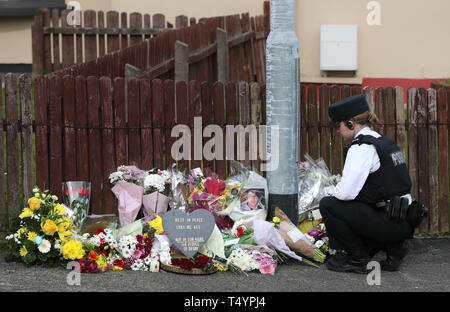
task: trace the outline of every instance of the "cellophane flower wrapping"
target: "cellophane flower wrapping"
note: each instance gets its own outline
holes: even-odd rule
[[[84,219],[78,232],[81,234],[90,233],[88,234],[93,235],[99,228],[106,229],[110,229],[115,231],[117,227],[118,219],[115,214],[103,214],[101,215],[91,214]]]
[[[136,220],[136,218],[142,206],[142,197],[144,193],[144,189],[143,185],[145,177],[148,175],[148,172],[133,165],[128,166],[119,166],[116,172],[111,173],[109,176],[110,183],[114,185],[111,189],[118,201],[118,208],[120,225],[124,226]]]
[[[90,205],[91,183],[86,181],[68,181],[62,183],[63,199],[63,204],[69,208],[73,214],[72,219],[75,230],[79,230],[84,219],[88,216],[89,212]]]
[[[340,175],[331,175],[324,160],[321,158],[314,160],[310,155],[305,154],[306,161],[299,163],[298,178],[299,182],[298,185],[298,209],[301,221],[305,217],[308,212],[319,207],[319,203],[322,198],[333,194],[336,185],[340,180]]]
[[[220,210],[216,210],[216,213],[221,216],[227,216],[234,222],[246,225],[247,228],[252,228],[254,220],[265,220],[267,216],[268,194],[268,188],[266,179],[257,173],[248,169],[240,163],[235,161],[230,161],[230,177],[225,181],[227,188],[231,189],[231,195],[227,196],[227,200],[226,204],[222,205]],[[240,199],[242,192],[253,189],[260,190],[264,193],[264,201],[260,204],[264,205],[264,209],[251,210],[245,211],[241,209],[241,203]]]
[[[151,220],[158,216],[163,216],[167,212],[169,203],[169,195],[171,187],[171,172],[168,170],[153,169],[148,172],[148,175],[144,179],[143,185],[144,187],[144,193],[142,201],[143,203],[143,213],[145,217]]]
[[[254,220],[253,224],[254,234],[254,240],[257,245],[266,247],[275,250],[301,262],[303,259],[288,247],[280,233],[275,228],[272,224],[266,221],[260,220]]]
[[[278,233],[282,236],[287,246],[296,253],[301,255],[310,259],[314,259],[314,246],[306,237],[290,220],[286,215],[280,208],[276,207],[274,213],[275,211],[275,216],[279,217],[280,219],[279,229],[277,229]]]
[[[169,169],[171,177],[169,200],[169,205],[170,209],[178,209],[188,213],[187,200],[189,193],[189,188],[187,182],[186,176],[181,171],[176,168],[176,163]]]
[[[209,211],[213,214],[217,226],[221,229],[228,229],[232,227],[233,223],[229,217],[220,215],[216,212],[223,210],[224,201],[227,197],[227,185],[217,174],[213,174],[211,170],[205,169],[207,173],[206,177],[200,168],[196,168],[191,170],[185,178],[187,185],[188,192],[187,199],[187,212],[191,212],[201,208]]]
[[[275,258],[276,252],[266,246],[259,246],[248,244],[234,244],[228,251],[227,255],[229,260],[243,271],[248,271],[259,270],[261,274],[267,274],[274,275],[277,265],[277,261]]]
[[[142,205],[142,201],[144,190],[143,186],[137,185],[133,183],[124,181],[118,181],[111,190],[117,198],[118,202],[118,206],[119,220],[122,227],[130,223],[134,222],[140,210]]]

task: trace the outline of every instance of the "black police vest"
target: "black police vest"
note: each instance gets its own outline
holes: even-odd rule
[[[374,204],[384,200],[388,200],[394,196],[401,196],[410,193],[411,187],[411,179],[402,153],[394,141],[387,137],[383,136],[377,138],[370,135],[360,135],[352,141],[352,145],[371,144],[375,147],[380,160],[380,168],[369,175],[363,187],[355,199],[370,204]]]

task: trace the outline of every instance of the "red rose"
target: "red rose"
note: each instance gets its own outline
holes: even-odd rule
[[[87,189],[82,189],[78,188],[77,190],[79,195],[82,196],[88,196],[89,194],[89,190]]]
[[[100,235],[98,234],[103,233],[105,236],[106,234],[106,233],[102,228],[98,228],[95,233],[95,235]]]
[[[190,271],[194,267],[194,263],[188,259],[187,258],[183,258],[181,261],[180,266],[182,268]]]

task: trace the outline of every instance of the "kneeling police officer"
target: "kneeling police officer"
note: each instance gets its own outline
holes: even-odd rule
[[[333,104],[329,106],[329,115],[343,138],[345,159],[341,181],[337,184],[334,194],[321,200],[319,207],[330,241],[330,248],[338,251],[327,262],[327,268],[335,271],[346,272],[367,273],[367,263],[380,249],[386,252],[386,259],[380,263],[382,270],[396,271],[407,252],[403,241],[413,236],[414,230],[427,215],[426,210],[420,202],[413,201],[410,193],[411,182],[408,170],[402,153],[394,141],[373,130],[379,119],[370,110],[364,95],[357,95]]]

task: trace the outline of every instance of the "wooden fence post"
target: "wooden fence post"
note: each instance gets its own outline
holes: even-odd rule
[[[395,108],[396,130],[396,141],[400,149],[406,158],[406,145],[405,138],[406,132],[405,123],[406,125],[405,116],[405,111],[404,92],[403,88],[396,86],[395,89]]]
[[[249,94],[249,88],[248,83],[244,81],[240,81],[238,84],[238,107],[239,125],[245,127],[250,124]],[[242,162],[247,168],[251,168],[251,164],[249,154],[249,148],[252,135],[252,130],[248,131],[249,139],[247,140],[245,139],[247,131],[242,130],[245,132],[241,135],[238,135],[238,145],[237,143],[238,150],[238,156],[237,160],[242,160]],[[243,141],[239,140],[239,138],[243,138]]]
[[[319,98],[320,120],[320,155],[325,161],[328,167],[330,168],[330,137],[331,133],[330,130],[331,126],[331,122],[328,113],[328,109],[330,101],[329,95],[330,91],[328,85],[322,84],[319,89]]]
[[[229,80],[229,66],[228,43],[228,39],[227,32],[220,28],[216,28],[217,48],[217,61],[218,81],[225,85]]]
[[[61,66],[60,55],[60,35],[58,34],[53,34],[53,40],[51,44],[52,44],[53,48],[53,71],[55,71],[60,70]],[[52,27],[59,27],[59,22],[60,18],[58,9],[52,9],[51,15],[52,23]]]
[[[32,69],[33,73],[38,75],[43,73],[44,65],[44,56],[43,52],[44,48],[43,33],[43,13],[42,9],[39,9],[36,14],[34,18],[34,22],[32,26]]]
[[[8,224],[8,220],[6,220],[5,189],[5,178],[4,174],[1,174],[0,177],[0,232],[6,231]],[[0,120],[2,124],[0,128],[0,147],[1,155],[4,155],[4,145],[3,136],[4,132],[3,127],[3,117],[1,117]],[[0,173],[3,173],[4,173],[4,157],[0,157]],[[3,112],[3,95],[0,99],[0,112]],[[0,75],[0,87],[2,84],[2,78]]]
[[[226,124],[225,119],[225,105],[224,88],[224,84],[216,81],[213,85],[213,106],[214,122],[222,128],[222,133],[225,133],[226,128],[225,127]],[[226,148],[225,143],[225,139],[222,135],[222,141],[220,142],[218,138],[215,138],[216,149],[217,151],[217,145],[221,144],[222,155],[216,155],[215,163],[216,165],[216,172],[220,177],[225,178],[226,176],[226,161],[225,156]]]
[[[438,129],[439,159],[439,200],[440,226],[441,232],[449,232],[449,192],[449,182],[448,165],[447,161],[448,157],[448,146],[447,137],[449,129],[449,124],[447,108],[449,102],[450,88],[440,88],[438,91],[437,113]]]
[[[258,159],[260,147],[260,143],[261,141],[259,137],[260,131],[259,132],[260,124],[260,114],[261,110],[260,101],[260,86],[258,82],[254,82],[250,84],[250,117],[251,115],[250,123],[256,127],[257,135],[253,138],[250,134],[250,146],[251,150],[249,154],[253,156],[252,161],[252,170],[258,173],[260,172],[260,159]],[[255,145],[251,140],[254,139],[258,140]],[[256,145],[256,149],[254,151],[255,146]]]
[[[15,75],[9,72],[5,77],[6,105],[6,120],[7,124],[6,139],[6,145],[7,155],[6,159],[7,163],[6,170],[7,176],[8,212],[9,220],[10,222],[18,216],[21,210],[22,203],[20,200],[21,194],[19,186],[20,186],[19,177],[19,162],[18,139],[18,120],[17,91],[17,79]]]
[[[408,167],[412,183],[411,194],[414,199],[418,198],[418,190],[417,182],[418,184],[417,171],[417,118],[416,95],[417,91],[416,88],[409,88],[407,96],[408,122]]]
[[[180,81],[184,81],[188,82],[189,80],[189,65],[188,61],[189,57],[189,47],[187,44],[177,40],[175,43],[175,83],[179,82]]]
[[[31,196],[34,182],[33,161],[33,143],[32,112],[31,89],[31,77],[27,74],[22,74],[19,78],[21,111],[22,133],[21,141],[22,147],[22,174],[23,202],[23,206],[26,207],[28,200]]]
[[[428,126],[428,150],[429,154],[428,163],[429,169],[428,173],[430,216],[429,215],[430,225],[430,232],[433,234],[439,234],[439,221],[438,198],[439,194],[438,189],[438,179],[439,175],[438,168],[438,158],[437,129],[437,95],[435,89],[427,89],[428,99],[428,112],[427,116]],[[421,182],[425,183],[426,181]]]
[[[417,159],[418,167],[417,165],[418,179],[418,197],[421,202],[423,202],[430,212],[434,208],[430,206],[429,197],[429,182],[428,178],[429,174],[428,162],[429,154],[420,152],[424,150],[429,151],[430,147],[428,144],[427,127],[427,103],[426,90],[422,88],[419,88],[416,96],[417,106],[416,112],[417,114],[417,147],[418,145],[417,154]],[[430,215],[424,220],[419,228],[424,231],[429,231],[429,225]]]

